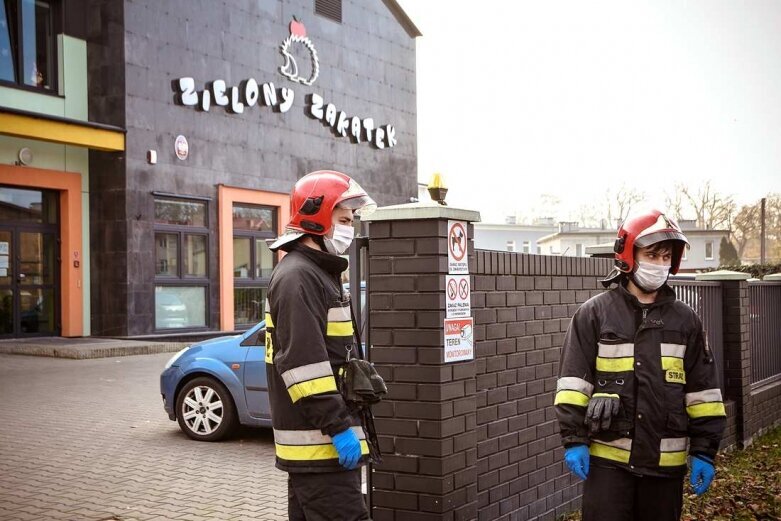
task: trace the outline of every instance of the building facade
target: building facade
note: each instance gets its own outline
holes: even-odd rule
[[[0,233],[17,239],[0,240],[0,266],[4,248],[25,254],[9,263],[5,286],[0,267],[0,295],[10,295],[7,311],[11,326],[0,330],[2,337],[29,334],[135,336],[242,330],[261,319],[269,275],[277,259],[265,243],[280,233],[288,216],[288,192],[297,179],[313,170],[334,169],[349,173],[383,205],[408,201],[417,191],[415,61],[416,26],[393,0],[359,2],[307,0],[214,3],[96,0],[36,2],[35,23],[29,23],[28,2],[20,0],[0,14],[7,20],[8,47],[20,57],[10,65],[17,73],[12,79],[1,62],[0,117],[28,118],[11,130],[0,124],[0,203],[9,203],[0,216]],[[29,42],[46,40],[26,35],[29,27],[47,27],[54,42],[47,62],[27,67]],[[21,326],[31,308],[40,308],[39,321],[49,320],[49,326],[30,331]],[[22,213],[36,213],[40,237],[32,247],[25,242],[29,220]],[[34,265],[39,272],[33,294],[15,275]],[[64,124],[89,135],[78,143],[61,129]],[[44,130],[39,130],[41,120],[60,124]],[[19,157],[24,147],[33,158],[23,163]],[[39,6],[50,8],[46,24]]]
[[[540,239],[553,233],[557,228],[553,225],[532,225],[510,224],[478,223],[474,223],[474,240],[476,249],[537,254],[542,253],[542,247],[539,243]]]

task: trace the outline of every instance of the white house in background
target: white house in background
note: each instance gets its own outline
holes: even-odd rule
[[[581,257],[586,256],[586,247],[598,245],[614,241],[616,236],[616,230],[607,227],[593,228],[582,227],[576,222],[560,222],[555,232],[538,239],[542,254]]]
[[[690,248],[685,251],[680,270],[683,273],[691,273],[711,268],[717,268],[720,264],[720,249],[722,237],[729,240],[730,230],[706,230],[697,228],[694,220],[683,220],[679,223],[690,244]],[[611,236],[601,244],[588,246],[585,252],[586,256],[613,257],[613,246],[615,238],[615,231]]]
[[[474,245],[476,249],[517,252],[534,254],[541,253],[538,241],[541,237],[551,234],[556,228],[551,219],[542,219],[531,225],[509,224],[474,223]]]

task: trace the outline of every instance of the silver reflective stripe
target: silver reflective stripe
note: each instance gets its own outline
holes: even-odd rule
[[[333,376],[333,371],[330,362],[325,361],[293,368],[287,371],[282,374],[283,381],[288,388],[295,384],[311,380],[322,377]]]
[[[341,307],[334,307],[329,309],[327,318],[328,322],[338,322],[351,321],[350,307],[346,306]]]
[[[660,452],[679,452],[686,451],[688,447],[688,437],[683,437],[681,438],[662,438],[660,445]]]
[[[679,344],[661,343],[661,356],[684,358],[686,347],[685,345]]]
[[[266,313],[270,313],[270,307],[268,298],[266,298],[264,304],[264,309]]]
[[[612,344],[606,344],[598,343],[598,356],[604,358],[619,358],[634,357],[634,343]]]
[[[283,445],[322,445],[332,443],[332,438],[318,430],[280,430],[274,429],[274,435],[275,443]],[[358,426],[354,426],[350,428],[360,440],[366,439],[366,435],[362,427]]]
[[[697,405],[695,404],[714,402],[722,402],[722,396],[720,388],[716,388],[690,393],[686,393],[685,398],[686,406]]]
[[[632,439],[628,438],[621,438],[611,441],[606,441],[595,439],[593,442],[622,449],[622,450],[631,451],[632,447]]]
[[[564,390],[572,390],[580,392],[585,395],[590,397],[592,395],[594,386],[587,381],[577,377],[560,377],[557,382],[557,392]]]

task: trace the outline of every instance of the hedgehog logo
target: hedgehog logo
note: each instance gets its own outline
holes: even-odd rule
[[[280,73],[292,81],[311,86],[317,78],[319,73],[319,65],[317,52],[313,44],[306,34],[306,29],[303,23],[294,16],[289,25],[290,34],[283,42],[280,47],[282,55],[285,57],[285,63],[280,69]],[[310,78],[305,78],[299,75],[299,69],[295,58],[290,51],[295,48],[293,44],[299,44],[304,46],[310,53],[312,65]]]

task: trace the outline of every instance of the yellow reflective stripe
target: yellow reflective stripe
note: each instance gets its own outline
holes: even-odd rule
[[[326,332],[327,336],[353,336],[353,326],[351,321],[349,322],[328,322]]]
[[[595,441],[589,446],[589,453],[593,456],[620,462],[624,463],[628,463],[630,458],[630,451],[598,443]]]
[[[323,377],[304,382],[298,383],[293,385],[287,389],[292,401],[295,403],[302,398],[318,394],[337,391],[337,388],[335,379],[332,374],[331,376]]]
[[[702,403],[686,406],[688,416],[691,418],[709,417],[726,416],[726,414],[723,402],[712,402],[708,403]]]
[[[663,370],[667,370],[684,371],[683,359],[675,357],[662,356],[661,361]]]
[[[267,331],[265,337],[265,363],[269,364],[273,364],[273,343],[271,331]]]
[[[280,459],[292,461],[306,461],[319,460],[338,459],[338,453],[333,444],[327,444],[298,446],[275,444],[276,454]],[[360,441],[362,455],[369,455],[369,450],[368,443],[364,440]]]
[[[634,364],[634,357],[620,358],[609,358],[597,357],[596,364],[596,368],[598,371],[611,372],[619,372],[632,371]]]
[[[664,452],[660,453],[659,466],[681,466],[686,464],[687,452],[683,451],[681,452]]]
[[[273,321],[269,312],[267,312],[265,313],[265,317],[266,327],[269,328],[273,328],[274,326]]]
[[[557,392],[555,398],[554,405],[567,404],[586,407],[590,398],[581,392],[569,390],[562,390]]]

